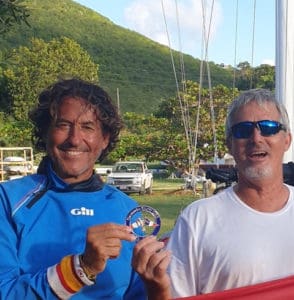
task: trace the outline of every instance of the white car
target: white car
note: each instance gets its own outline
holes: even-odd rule
[[[10,174],[24,174],[32,172],[33,168],[33,166],[22,157],[16,156],[9,156],[3,159],[4,168],[3,166],[4,171],[5,171]]]
[[[122,191],[126,193],[133,193],[137,192],[142,195],[146,193],[151,195],[152,191],[153,177],[151,170],[148,169],[146,163],[141,161],[128,161],[124,162],[117,162],[107,177],[107,183],[114,186]]]

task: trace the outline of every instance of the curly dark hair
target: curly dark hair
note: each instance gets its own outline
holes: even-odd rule
[[[112,102],[111,97],[100,87],[96,84],[75,78],[69,79],[61,80],[51,85],[40,93],[38,99],[38,103],[36,108],[29,112],[29,117],[34,126],[32,140],[37,150],[46,151],[46,143],[45,139],[49,127],[51,123],[56,117],[57,109],[65,97],[81,98],[87,101],[94,107],[97,114],[97,118],[101,121],[103,135],[109,134],[109,144],[103,151],[97,160],[101,162],[115,147],[115,146],[119,140],[119,133],[123,126],[123,124],[116,107]]]

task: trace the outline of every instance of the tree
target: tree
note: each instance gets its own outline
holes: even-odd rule
[[[18,24],[24,23],[28,25],[29,26],[28,20],[29,16],[29,13],[26,7],[25,7],[21,4],[25,1],[19,0],[0,0],[0,34],[3,34],[7,32],[11,29],[13,25]]]
[[[205,160],[213,160],[215,148],[218,150],[218,156],[222,156],[226,152],[226,148],[224,134],[224,127],[227,110],[228,105],[238,93],[238,91],[226,87],[222,85],[218,85],[212,89],[212,100],[211,102],[209,90],[204,88],[201,89],[201,97],[199,97],[200,91],[199,84],[188,80],[186,85],[187,89],[186,93],[181,93],[182,103],[182,108],[180,107],[178,98],[174,98],[163,101],[156,116],[160,117],[164,117],[168,119],[170,123],[170,128],[173,132],[181,135],[183,140],[186,137],[186,142],[181,151],[175,152],[173,158],[177,161],[179,152],[186,154],[186,161],[191,158],[191,152],[196,151],[196,161]],[[189,131],[185,134],[184,122]],[[197,125],[197,118],[199,108],[199,120]],[[216,145],[214,137],[214,129],[215,127]],[[190,142],[187,141],[189,137]],[[191,147],[189,148],[189,142]],[[183,116],[184,109],[184,118]]]
[[[264,88],[272,90],[276,89],[275,88],[275,67],[267,64],[261,64],[261,65],[255,68],[254,71],[254,76],[257,88]]]
[[[6,107],[10,108],[10,112],[16,120],[27,120],[28,111],[36,104],[37,94],[43,89],[54,82],[61,77],[63,78],[76,76],[83,79],[96,82],[98,81],[98,66],[91,59],[87,52],[80,47],[75,41],[64,37],[58,40],[54,39],[48,43],[40,39],[32,39],[32,47],[20,47],[14,50],[10,60],[10,67],[4,70],[4,80],[6,84],[2,93],[9,95],[9,99],[5,99]],[[3,99],[0,103],[4,103]]]
[[[122,131],[120,141],[116,149],[110,154],[109,159],[113,161],[137,158],[144,159],[148,161],[161,160],[169,160],[173,162],[173,166],[184,166],[189,167],[190,149],[189,149],[184,128],[184,121],[182,117],[182,110],[185,109],[189,113],[188,126],[190,131],[189,135],[195,142],[197,133],[197,142],[195,146],[196,156],[196,163],[202,160],[213,160],[215,149],[218,150],[218,156],[221,157],[228,151],[225,144],[224,130],[225,120],[227,112],[227,108],[232,99],[237,96],[239,92],[221,85],[216,86],[212,90],[213,100],[210,99],[210,94],[208,89],[201,89],[201,102],[199,99],[200,88],[198,83],[187,81],[187,91],[181,95],[185,102],[184,106],[180,107],[179,102],[177,98],[170,98],[163,101],[157,113],[149,116],[132,113],[124,113],[123,118],[126,128]],[[198,127],[198,133],[196,130],[196,123],[198,108],[200,117]],[[213,125],[215,127],[216,145],[213,133]]]
[[[120,141],[117,148],[111,153],[110,158],[113,160],[139,158],[149,161],[167,159],[172,147],[174,152],[176,152],[177,137],[170,128],[169,121],[165,118],[158,118],[152,115],[148,116],[134,113],[125,113],[123,117],[126,128],[122,132]]]
[[[31,146],[31,126],[25,121],[16,121],[12,118],[11,117],[6,115],[5,116],[3,112],[0,112],[0,130],[1,134],[0,139],[0,146],[4,147],[9,146]]]
[[[241,62],[237,65],[236,80],[236,87],[240,90],[247,90],[251,88],[253,88],[253,76],[254,72],[253,69],[247,61],[243,62]]]
[[[262,64],[256,67],[251,67],[249,63],[246,61],[238,64],[236,72],[236,87],[240,90],[247,90],[251,88],[264,88],[272,90],[275,88],[275,67],[267,64]]]

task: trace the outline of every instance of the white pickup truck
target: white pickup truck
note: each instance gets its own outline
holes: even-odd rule
[[[127,161],[125,162],[118,162],[116,163],[107,177],[107,183],[114,186],[122,191],[126,193],[133,193],[137,192],[142,195],[146,193],[151,195],[152,191],[153,177],[151,170],[148,169],[146,163],[141,161]]]

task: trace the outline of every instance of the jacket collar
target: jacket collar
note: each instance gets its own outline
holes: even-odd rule
[[[40,163],[37,172],[38,174],[42,174],[46,176],[48,181],[47,185],[47,189],[55,189],[66,192],[71,191],[93,192],[94,191],[100,190],[103,188],[104,184],[100,176],[93,171],[93,175],[88,179],[77,183],[69,184],[65,182],[57,175],[53,169],[51,159],[47,156],[45,156]]]

